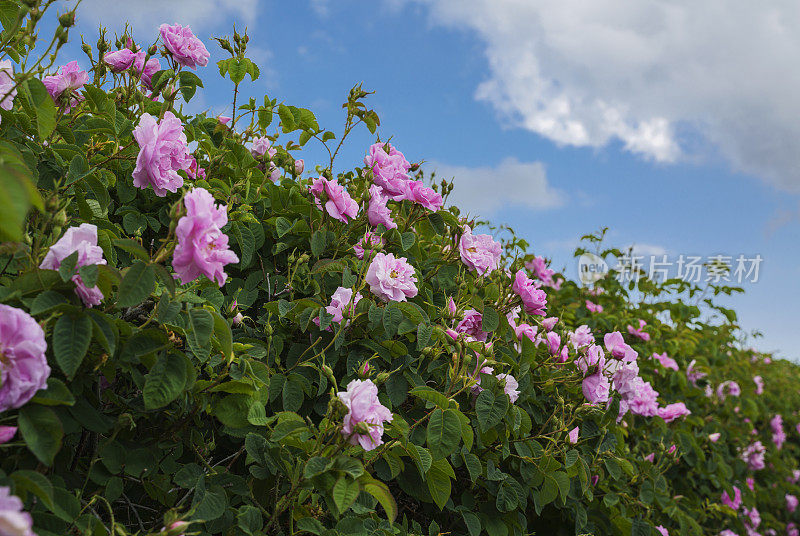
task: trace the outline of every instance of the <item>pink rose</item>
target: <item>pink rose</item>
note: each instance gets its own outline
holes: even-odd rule
[[[152,88],[152,76],[157,72],[161,70],[160,62],[158,58],[151,58],[145,62],[146,56],[146,52],[140,51],[135,54],[133,66],[135,71],[139,74],[142,82],[147,88]]]
[[[112,71],[118,73],[127,70],[133,66],[136,55],[133,51],[127,48],[125,48],[115,51],[106,53],[103,58],[104,62],[110,67]]]
[[[77,227],[70,227],[64,234],[49,250],[39,267],[43,269],[58,270],[65,259],[75,252],[78,252],[76,268],[94,265],[104,265],[108,262],[103,258],[103,250],[98,244],[97,226],[84,223]],[[87,307],[91,307],[100,304],[103,298],[103,294],[97,286],[87,287],[78,272],[71,279],[76,285],[75,291]]]
[[[452,297],[448,297],[448,299],[446,303],[446,308],[447,312],[450,317],[455,317],[457,310],[456,305]]]
[[[499,264],[501,253],[501,244],[493,239],[490,235],[484,234],[474,235],[469,227],[465,226],[459,244],[459,249],[462,261],[469,269],[474,271],[481,276],[496,269]]]
[[[218,122],[222,125],[225,126],[230,122],[232,118],[227,116],[219,115],[217,117]]]
[[[65,107],[65,111],[69,112],[77,104],[85,98],[77,93],[89,79],[88,73],[79,68],[77,61],[72,61],[61,67],[57,73],[43,78],[42,82],[45,86],[48,92],[56,103]]]
[[[202,42],[193,34],[188,26],[184,27],[179,24],[170,25],[162,24],[159,28],[161,38],[164,45],[171,55],[174,60],[179,64],[194,69],[198,66],[206,66],[209,60],[210,54]]]
[[[669,534],[668,530],[664,527],[660,525],[658,526],[656,526],[655,529],[659,532],[661,536],[669,536]]]
[[[543,326],[545,330],[550,331],[552,330],[559,319],[558,317],[549,317],[542,320],[542,326]]]
[[[669,357],[665,352],[661,354],[654,353],[652,358],[657,360],[664,368],[671,369],[677,371],[679,370],[679,368],[676,361]]]
[[[342,435],[349,438],[349,442],[354,445],[360,445],[364,450],[369,451],[383,444],[382,436],[384,431],[384,423],[392,421],[392,414],[390,410],[381,404],[378,398],[378,388],[370,379],[364,380],[352,380],[348,385],[346,391],[337,393],[338,398],[349,409],[343,421]]]
[[[545,292],[538,287],[539,284],[526,276],[524,270],[518,270],[511,288],[522,300],[525,310],[528,314],[544,316],[547,303],[547,297]]]
[[[351,315],[356,305],[362,297],[361,293],[356,293],[354,298],[352,289],[343,287],[340,287],[332,294],[330,306],[326,306],[327,313],[333,316],[331,322],[341,323],[345,314]],[[321,323],[318,317],[313,320],[318,325]],[[330,331],[330,325],[327,329]]]
[[[753,380],[756,386],[756,391],[754,392],[758,395],[759,395],[763,394],[764,388],[764,382],[761,376],[757,375],[753,377]]]
[[[720,439],[721,435],[721,433],[717,432],[716,433],[712,433],[708,436],[710,441],[715,443]]]
[[[651,417],[658,414],[658,392],[654,390],[652,386],[649,382],[645,382],[641,377],[636,377],[633,382],[634,388],[624,399],[630,411],[636,415]]]
[[[691,414],[691,411],[687,408],[683,402],[677,402],[658,409],[658,415],[669,423],[683,416]]]
[[[783,422],[781,414],[777,414],[771,419],[770,423],[773,433],[772,440],[778,450],[781,450],[783,444],[787,438],[784,431],[783,426]]]
[[[5,536],[36,536],[32,529],[33,523],[32,516],[23,510],[23,501],[18,497],[10,494],[10,488],[5,486],[0,486],[0,532]]]
[[[375,143],[369,149],[369,153],[364,159],[364,163],[372,172],[374,183],[383,189],[389,197],[396,201],[402,200],[405,196],[407,177],[410,165],[400,151],[386,143]]]
[[[157,196],[162,197],[166,195],[167,191],[174,193],[183,185],[183,178],[178,174],[178,170],[187,170],[191,167],[192,161],[182,123],[172,112],[167,111],[160,123],[148,113],[143,114],[133,134],[140,148],[135,168],[132,175],[134,186],[143,189],[151,185]]]
[[[786,504],[786,508],[789,513],[794,513],[797,508],[798,504],[798,499],[795,495],[787,494],[785,496]]]
[[[0,366],[0,412],[21,407],[31,399],[38,390],[45,388],[50,371],[45,354],[47,347],[44,332],[34,318],[24,311],[4,304],[0,304],[0,355],[2,359]]]
[[[583,374],[587,374],[590,368],[597,366],[602,371],[605,364],[605,358],[603,349],[598,345],[593,344],[586,350],[586,354],[579,357],[575,362],[577,367]]]
[[[252,155],[256,158],[263,157],[266,153],[272,158],[277,152],[277,150],[271,147],[271,141],[266,137],[257,137],[253,139],[252,144],[250,151]]]
[[[569,343],[576,349],[577,349],[594,344],[594,337],[590,328],[585,324],[580,326],[573,332],[569,332]]]
[[[517,380],[512,376],[508,374],[500,374],[495,377],[502,382],[504,386],[504,391],[509,397],[512,404],[516,402],[518,399],[520,392],[518,389],[519,386]]]
[[[546,259],[540,256],[536,256],[525,263],[525,268],[531,271],[535,277],[545,282],[552,282],[552,278],[555,273],[555,271],[548,268]]]
[[[654,453],[651,453],[644,457],[644,460],[649,462],[650,463],[654,463],[655,455]]]
[[[756,441],[743,450],[740,456],[742,460],[743,460],[747,463],[750,470],[755,471],[763,469],[766,467],[764,456],[765,456],[766,449],[760,441]]]
[[[551,355],[556,355],[559,350],[561,342],[560,336],[556,333],[552,332],[548,332],[545,336],[546,341],[549,351]]]
[[[304,170],[304,160],[302,159],[298,159],[296,160],[295,161],[295,174],[298,175],[302,175],[302,174]]]
[[[582,390],[585,397],[590,403],[597,404],[603,404],[609,401],[610,385],[608,379],[601,373],[599,372],[583,379]]]
[[[381,236],[368,230],[358,243],[353,247],[355,254],[358,259],[363,259],[366,250],[373,251],[371,250],[379,248],[384,245],[384,241]]]
[[[612,357],[627,362],[631,362],[636,360],[638,356],[638,353],[625,343],[623,337],[620,332],[616,331],[611,333],[607,333],[604,337],[604,342],[606,349]]]
[[[463,319],[457,324],[456,329],[457,332],[466,334],[474,340],[482,341],[486,341],[489,333],[482,331],[482,314],[473,308],[469,310],[465,311]]]
[[[320,198],[323,194],[327,197],[325,208],[329,215],[336,219],[345,223],[350,219],[355,218],[358,212],[358,205],[350,196],[345,188],[336,181],[319,177],[313,181],[310,191],[316,199],[317,206],[322,209]]]
[[[579,426],[577,426],[571,430],[568,434],[569,441],[571,444],[575,444],[578,442],[579,438],[579,433],[580,431]]]
[[[414,269],[407,261],[406,257],[395,258],[393,254],[386,254],[378,252],[367,270],[365,280],[370,286],[370,291],[384,301],[404,301],[417,295],[418,290],[415,284],[417,282]]]
[[[176,230],[178,240],[173,257],[173,267],[184,285],[204,274],[209,280],[216,280],[220,287],[226,282],[227,275],[224,271],[224,266],[239,261],[238,257],[228,246],[229,237],[220,230],[227,222],[227,205],[215,205],[213,196],[204,188],[196,188],[185,194],[183,201],[187,214],[179,219]]]
[[[13,438],[17,431],[17,427],[13,426],[0,426],[0,445],[9,441]]]
[[[391,211],[387,206],[388,198],[383,194],[383,190],[378,185],[372,185],[369,190],[370,197],[367,212],[370,225],[375,226],[383,223],[387,230],[397,228],[397,224],[392,220]]]
[[[406,181],[405,186],[406,189],[403,198],[420,205],[429,210],[436,211],[442,208],[443,202],[442,196],[429,187],[424,186],[423,181]]]
[[[635,328],[629,324],[627,327],[628,332],[644,341],[650,341],[650,334],[642,330],[647,324],[645,321],[640,319],[639,322],[639,328]]]
[[[603,307],[588,300],[586,300],[585,303],[586,306],[589,311],[595,313],[599,313],[603,312]]]
[[[11,110],[13,106],[13,102],[16,95],[17,91],[14,87],[16,83],[13,77],[13,64],[8,60],[2,60],[0,63],[0,98],[3,98],[0,102],[0,108],[7,110]]]
[[[528,337],[532,341],[534,341],[536,336],[537,331],[537,327],[525,323],[521,323],[515,326],[514,330],[518,340],[522,340],[523,337]]]

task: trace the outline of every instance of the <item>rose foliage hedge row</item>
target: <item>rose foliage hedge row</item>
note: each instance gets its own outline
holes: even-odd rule
[[[312,112],[267,98],[236,103],[232,119],[182,113],[206,77],[223,75],[236,91],[260,72],[246,56],[246,35],[216,41],[229,55],[212,68],[205,44],[181,25],[163,25],[155,36],[124,35],[109,43],[104,34],[79,62],[59,63],[51,54],[64,44],[75,13],[65,13],[44,57],[33,54],[37,26],[50,3],[1,1],[0,136],[0,535],[130,534],[508,535],[796,534],[798,483],[798,367],[743,348],[734,312],[715,305],[712,297],[737,290],[712,283],[701,288],[677,280],[620,284],[613,273],[590,288],[562,279],[514,233],[484,234],[446,202],[452,183],[432,184],[395,146],[379,142],[379,117],[365,103],[366,92],[356,86],[343,106],[345,127],[336,132],[320,128]],[[378,139],[347,172],[332,175],[333,163],[348,133],[367,128]],[[322,144],[331,158],[313,165],[301,160],[303,145]],[[601,234],[585,237],[603,255]]]

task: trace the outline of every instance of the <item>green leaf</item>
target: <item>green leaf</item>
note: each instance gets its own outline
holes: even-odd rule
[[[324,230],[320,230],[314,232],[311,238],[310,244],[312,253],[315,257],[319,258],[325,251],[327,238],[326,237],[326,233]]]
[[[455,478],[455,474],[452,468],[446,459],[440,459],[433,462],[425,477],[428,487],[428,489],[435,504],[442,510],[449,499],[452,489],[451,482],[451,478]]]
[[[445,409],[449,407],[450,403],[449,399],[443,394],[427,386],[419,386],[409,390],[409,394],[432,403],[440,408]]]
[[[155,285],[156,276],[152,266],[141,261],[137,260],[126,272],[120,284],[117,305],[120,307],[131,307],[139,304],[152,293]]]
[[[397,516],[397,505],[395,500],[386,484],[371,477],[369,478],[365,478],[363,482],[363,489],[377,500],[383,508],[389,521],[394,522]]]
[[[90,167],[85,157],[81,154],[77,154],[71,160],[66,180],[66,185],[70,185],[78,181],[87,176],[90,172]]]
[[[79,267],[79,274],[81,279],[86,287],[91,288],[95,287],[97,283],[98,275],[99,271],[97,265],[88,265]]]
[[[282,237],[292,230],[293,223],[287,219],[283,217],[277,217],[275,224],[276,230],[278,237]]]
[[[280,118],[282,125],[283,132],[286,133],[290,132],[296,129],[294,121],[294,117],[289,107],[283,104],[280,104],[278,110],[278,114]]]
[[[191,329],[187,334],[187,340],[191,348],[203,348],[208,344],[214,327],[214,319],[210,312],[202,308],[195,307],[189,310],[189,325]]]
[[[48,406],[62,405],[71,406],[75,404],[75,398],[65,384],[60,380],[51,376],[47,380],[47,385],[46,389],[38,391],[30,402]]]
[[[145,382],[142,391],[145,407],[148,410],[156,409],[164,406],[175,400],[182,391],[186,382],[186,363],[180,356],[166,352],[161,352],[158,359],[145,378]]]
[[[436,459],[443,458],[455,451],[459,444],[461,437],[461,422],[455,409],[442,410],[437,408],[430,417],[427,428],[427,444],[433,458]]]
[[[68,281],[75,275],[79,252],[75,251],[64,259],[62,261],[58,269],[59,274],[61,278],[64,282]]]
[[[316,456],[309,459],[306,463],[303,474],[304,478],[309,479],[326,471],[332,464],[332,460],[322,457]]]
[[[239,509],[237,516],[237,524],[240,529],[247,534],[252,536],[260,533],[263,525],[263,518],[261,512],[255,507],[247,505],[243,505]]]
[[[49,290],[43,292],[36,297],[31,304],[29,313],[34,316],[47,312],[60,305],[68,303],[68,300],[59,292]]]
[[[90,318],[84,315],[63,314],[56,323],[53,332],[53,349],[55,360],[69,380],[73,378],[85,356],[89,347],[92,335],[92,323]]]
[[[509,406],[509,400],[508,396],[502,394],[497,396],[488,389],[484,389],[478,396],[476,402],[476,412],[481,429],[485,431],[499,423],[505,415]]]
[[[47,466],[51,466],[56,455],[61,448],[63,432],[62,423],[52,410],[43,406],[31,404],[23,407],[20,411],[18,420],[19,430],[29,450],[35,455],[38,460]]]
[[[402,251],[406,251],[411,248],[414,244],[416,239],[415,233],[411,232],[406,232],[401,235],[401,245]]]
[[[138,242],[132,239],[114,239],[113,244],[117,247],[127,252],[137,258],[146,262],[149,262],[150,258],[149,254],[145,248]]]
[[[552,475],[545,475],[542,488],[541,488],[539,496],[539,503],[543,506],[548,504],[557,498],[559,491],[559,485]]]
[[[491,307],[486,306],[482,314],[482,330],[487,332],[491,332],[497,329],[499,325],[499,316],[496,310]]]
[[[53,491],[53,487],[50,481],[42,474],[31,470],[19,470],[11,474],[11,478],[15,484],[15,494],[24,499],[26,492],[34,493],[52,512],[54,508]]]
[[[26,165],[21,155],[11,144],[0,144],[0,241],[18,241],[22,239],[22,227],[30,207],[34,206],[40,210],[44,210],[43,201],[34,183],[30,169]]]
[[[214,323],[214,334],[220,345],[221,349],[227,360],[232,360],[233,358],[232,333],[227,321],[217,312],[213,310],[212,314]]]
[[[31,98],[31,103],[36,111],[36,119],[37,129],[40,139],[44,140],[48,138],[55,128],[57,111],[55,104],[42,82],[35,78],[29,78],[27,81],[28,90]]]
[[[336,482],[333,487],[331,494],[335,504],[340,513],[342,513],[348,509],[358,497],[360,491],[360,487],[359,483],[351,480],[343,474]]]

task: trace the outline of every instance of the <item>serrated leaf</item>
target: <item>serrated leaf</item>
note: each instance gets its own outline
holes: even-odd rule
[[[156,276],[152,266],[137,260],[126,272],[120,284],[119,289],[117,305],[120,307],[131,307],[139,304],[152,293],[155,286]]]
[[[155,364],[146,377],[142,393],[146,410],[150,410],[160,408],[175,400],[182,391],[186,382],[186,363],[179,356],[162,351]]]
[[[61,369],[69,379],[73,378],[89,348],[92,335],[92,322],[88,316],[84,315],[64,314],[57,321],[53,331],[53,350],[55,359]]]

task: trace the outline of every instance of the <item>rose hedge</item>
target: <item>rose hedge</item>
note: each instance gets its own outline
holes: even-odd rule
[[[180,105],[194,97],[210,54],[187,27],[161,25],[158,44],[140,50],[130,35],[84,47],[92,67],[86,72],[72,61],[53,73],[54,58],[33,56],[36,27],[49,3],[1,2],[3,61],[0,65],[0,374],[0,534],[440,534],[798,534],[793,523],[799,490],[797,366],[745,348],[733,313],[708,298],[738,290],[712,283],[700,288],[680,281],[619,283],[612,273],[590,289],[562,279],[510,231],[502,241],[478,231],[446,202],[452,183],[425,185],[425,177],[395,147],[380,142],[367,149],[363,167],[331,175],[340,146],[355,127],[376,133],[380,122],[358,86],[347,96],[345,126],[339,134],[320,128],[312,112],[267,98],[237,104],[232,119],[184,114]],[[231,56],[217,64],[236,89],[260,72],[246,56],[247,35],[216,40]],[[322,143],[331,158],[312,168],[299,158],[305,143]],[[75,13],[62,15],[48,53],[64,44]],[[602,233],[584,238],[601,256],[620,252],[602,249]]]

